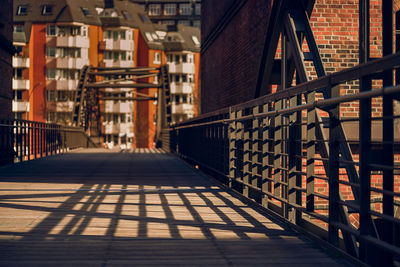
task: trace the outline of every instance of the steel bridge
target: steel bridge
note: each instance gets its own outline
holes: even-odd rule
[[[82,265],[105,266],[138,264],[181,265],[351,265],[396,266],[400,265],[400,147],[399,114],[395,114],[393,106],[400,98],[400,52],[393,53],[392,1],[382,1],[383,33],[383,57],[371,59],[369,53],[369,0],[360,0],[360,65],[337,73],[326,74],[308,19],[315,1],[274,1],[258,81],[258,99],[212,112],[178,124],[163,124],[158,135],[159,149],[112,150],[96,149],[83,127],[71,127],[27,121],[0,120],[1,171],[0,176],[0,266],[27,266]],[[349,101],[359,105],[359,118],[342,118],[340,108]],[[359,81],[360,92],[343,95],[339,87],[351,81]],[[304,66],[306,60],[311,61],[319,78],[310,81]],[[383,116],[372,116],[371,109],[376,101],[382,104]],[[274,58],[281,38],[280,59]],[[305,53],[302,47],[303,41],[307,41],[309,52]],[[380,88],[373,88],[372,81],[380,81]],[[91,82],[89,87],[110,86]],[[274,94],[268,91],[274,84],[278,88]],[[349,123],[357,130],[349,132]],[[295,77],[298,85],[290,86]]]

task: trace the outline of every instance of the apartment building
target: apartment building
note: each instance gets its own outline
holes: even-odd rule
[[[181,25],[192,26],[200,28],[201,6],[201,0],[130,0],[130,1],[141,5],[141,6],[146,12],[152,21],[157,24],[174,25]]]
[[[15,0],[14,5],[14,44],[18,51],[13,59],[14,69],[13,89],[14,93],[13,110],[16,118],[44,121],[70,125],[80,70],[86,65],[103,68],[158,67],[166,63],[166,52],[188,53],[187,47],[181,47],[182,51],[165,49],[168,45],[163,44],[170,39],[165,37],[169,35],[167,26],[162,30],[156,28],[140,6],[128,1],[118,0],[112,1],[66,0],[62,1],[48,0],[33,2],[25,0]],[[102,142],[105,147],[119,146],[124,148],[137,147],[154,147],[156,102],[135,102],[122,99],[135,96],[135,90],[123,88],[107,88],[101,91],[101,96],[121,98],[117,100],[101,100],[100,105],[101,116],[100,118]],[[179,26],[182,31],[191,31],[194,37],[185,38],[195,47],[192,52],[198,54],[200,48],[192,40],[199,40],[200,32],[190,27]],[[198,90],[197,76],[190,70],[191,91]],[[155,97],[158,89],[140,89],[140,93]],[[193,116],[195,112],[186,107],[187,117]],[[149,78],[149,82],[158,83],[157,79]],[[182,101],[187,101],[187,97],[182,97]],[[183,38],[180,42],[186,42]],[[181,70],[178,74],[184,74]]]

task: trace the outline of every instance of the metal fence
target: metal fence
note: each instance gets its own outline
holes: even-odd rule
[[[299,229],[325,240],[354,258],[372,265],[379,264],[389,266],[400,260],[400,132],[398,126],[399,114],[394,114],[393,108],[400,96],[400,85],[372,90],[371,79],[383,72],[392,71],[400,66],[400,53],[330,75],[235,106],[230,107],[183,122],[163,131],[163,148],[174,153],[210,172],[228,186],[248,198],[253,200]],[[353,80],[363,80],[360,92],[350,95],[341,95],[340,85]],[[341,109],[345,108],[347,103],[358,105],[359,116],[345,118],[341,116]],[[378,115],[370,110],[377,105],[381,111]]]
[[[8,164],[25,161],[66,152],[67,150],[82,147],[94,147],[95,145],[87,136],[81,128],[64,126],[53,124],[38,122],[23,120],[0,120],[0,165]]]

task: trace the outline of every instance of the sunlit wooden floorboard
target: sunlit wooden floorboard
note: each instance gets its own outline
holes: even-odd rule
[[[198,265],[217,266],[233,265],[254,266],[282,265],[310,266],[322,264],[326,266],[347,265],[344,261],[327,254],[316,245],[275,223],[266,215],[225,191],[212,181],[177,158],[154,149],[140,149],[121,152],[90,149],[13,165],[0,168],[0,266],[130,266],[153,265],[194,266]]]

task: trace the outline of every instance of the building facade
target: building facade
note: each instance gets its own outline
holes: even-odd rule
[[[16,52],[13,61],[13,110],[15,118],[51,122],[70,125],[75,98],[75,93],[80,75],[80,70],[86,65],[101,68],[159,67],[167,62],[167,54],[164,44],[168,39],[168,28],[156,29],[141,7],[128,1],[74,1],[70,0],[60,1],[40,1],[33,3],[23,0],[16,0],[14,4],[14,45]],[[100,100],[100,118],[102,142],[105,147],[119,146],[123,148],[138,147],[154,147],[156,102],[139,102],[123,99],[136,96],[135,90],[123,88],[107,88],[101,91],[102,96],[120,98],[116,100]],[[196,36],[179,40],[183,42],[190,41],[192,44],[179,48],[184,49],[173,53],[199,53],[199,46],[194,40],[199,41],[199,30],[181,25],[173,29],[175,33],[181,31],[189,31]],[[192,96],[198,89],[198,82],[194,80],[198,75],[191,77],[190,90]],[[140,89],[140,93],[155,97],[158,89]],[[195,112],[191,109],[185,109],[187,115],[178,118],[194,116]],[[195,62],[192,54],[193,64],[199,65],[199,59]],[[159,82],[150,77],[149,82]],[[191,68],[188,74],[194,75]],[[180,74],[185,73],[181,69]]]
[[[181,25],[192,26],[200,28],[201,8],[201,0],[130,0],[130,1],[141,5],[142,9],[145,10],[148,15],[153,22],[158,24],[173,25]]]

